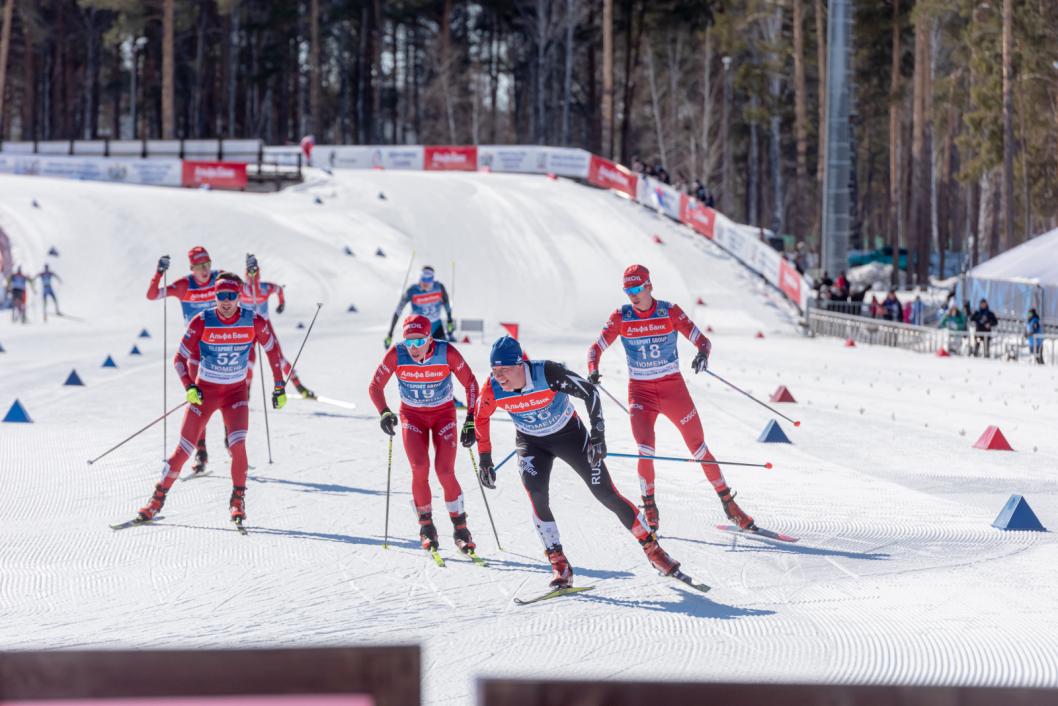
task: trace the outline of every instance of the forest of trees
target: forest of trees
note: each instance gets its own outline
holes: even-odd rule
[[[731,218],[817,242],[820,219],[821,132],[827,27],[826,0],[0,0],[0,140],[32,140],[254,137],[272,144],[293,143],[312,133],[318,143],[526,143],[579,146],[630,165],[635,159],[664,165],[674,184],[702,179]],[[1045,0],[856,0],[853,113],[855,214],[852,247],[899,245],[910,249],[918,278],[924,276],[929,253],[963,252],[975,263],[1058,224],[1058,1]]]

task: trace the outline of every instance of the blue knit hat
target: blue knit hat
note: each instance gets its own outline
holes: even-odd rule
[[[508,366],[517,364],[523,360],[522,348],[517,340],[509,336],[503,336],[494,343],[491,350],[490,359],[491,366]]]

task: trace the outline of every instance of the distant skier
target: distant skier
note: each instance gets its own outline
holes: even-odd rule
[[[43,289],[43,306],[46,314],[47,302],[49,298],[53,301],[56,314],[61,316],[61,314],[52,283],[53,279],[59,282],[62,282],[61,278],[55,272],[51,271],[49,265],[45,264],[43,271],[36,275],[35,279],[41,280]]]
[[[21,266],[18,266],[8,279],[7,288],[8,294],[11,300],[12,308],[12,321],[27,324],[26,309],[26,302],[27,288],[31,285],[31,281],[22,271]]]
[[[274,283],[261,281],[260,276],[260,270],[255,256],[251,254],[247,256],[246,278],[240,293],[240,306],[253,310],[264,318],[269,320],[268,299],[272,294],[276,294],[279,302],[276,310],[276,314],[282,314],[285,308],[285,301],[283,287]],[[290,376],[290,380],[304,399],[316,399],[317,395],[311,390],[304,386],[297,375],[292,373],[291,364],[284,357],[281,362],[283,374]],[[256,358],[256,348],[251,353],[249,378],[252,378],[252,371]]]
[[[193,317],[203,311],[210,310],[216,307],[215,288],[219,271],[212,269],[210,256],[203,246],[195,246],[188,253],[191,274],[178,279],[163,290],[159,286],[163,275],[170,266],[170,257],[166,255],[160,258],[157,265],[156,272],[149,285],[146,298],[153,301],[166,297],[175,297],[180,301],[185,324],[189,324]],[[208,459],[208,452],[206,446],[206,426],[202,424],[201,435],[196,444],[196,458],[192,470],[197,474],[204,473]],[[198,359],[193,357],[189,360],[190,374],[194,379],[198,363]]]
[[[641,455],[655,455],[655,423],[660,413],[676,425],[693,457],[702,461],[701,466],[721,501],[726,515],[742,529],[755,529],[754,520],[735,503],[734,496],[705,442],[701,421],[679,368],[677,345],[678,333],[684,335],[698,350],[691,366],[696,373],[706,371],[712,344],[677,305],[653,299],[649,270],[641,265],[632,265],[624,271],[623,288],[630,301],[613,312],[603,328],[601,336],[588,350],[588,379],[597,385],[602,377],[597,368],[602,354],[620,335],[625,351],[629,374],[628,400],[632,432]],[[645,513],[651,528],[656,532],[659,526],[659,513],[655,499],[655,473],[653,460],[640,459],[637,465]]]
[[[434,465],[437,477],[442,486],[447,510],[454,527],[454,542],[462,552],[471,553],[476,546],[467,525],[462,491],[454,470],[457,447],[456,412],[453,400],[453,374],[464,387],[467,395],[468,413],[459,435],[462,445],[470,447],[474,442],[474,421],[471,413],[478,396],[478,384],[469,366],[453,344],[430,337],[431,321],[422,315],[410,315],[403,321],[403,341],[388,349],[369,386],[369,394],[381,417],[380,426],[387,435],[394,436],[398,418],[387,406],[384,389],[392,375],[397,375],[401,404],[399,411],[403,442],[412,470],[412,493],[419,519],[421,544],[425,550],[436,550],[438,546],[437,532],[432,519],[431,492],[429,481],[429,450],[431,434],[435,451]]]
[[[405,306],[411,304],[411,314],[425,316],[431,323],[431,337],[442,340],[449,340],[455,328],[447,291],[443,284],[436,280],[434,268],[428,265],[423,267],[419,282],[413,285],[404,292],[392,319],[389,331],[384,342],[386,348],[391,347],[393,332]],[[447,324],[442,323],[441,316],[442,305],[447,318]]]
[[[249,365],[249,351],[259,342],[268,357],[274,380],[272,403],[274,408],[281,409],[287,401],[280,364],[282,352],[267,320],[237,303],[242,283],[237,275],[225,273],[217,277],[214,285],[216,308],[197,313],[189,323],[174,360],[174,366],[185,388],[189,406],[185,412],[177,447],[163,467],[161,479],[147,505],[140,509],[138,515],[141,520],[152,520],[164,505],[167,493],[194,449],[192,440],[198,438],[214,412],[221,411],[228,434],[233,489],[229,505],[232,520],[240,523],[246,518],[245,503],[247,460],[245,445],[248,426],[248,387],[245,382]],[[198,363],[193,375],[190,362],[196,359]]]
[[[486,488],[495,488],[496,473],[491,454],[490,417],[497,408],[507,411],[516,427],[515,437],[522,482],[532,505],[535,525],[553,571],[552,586],[558,588],[572,587],[573,571],[564,553],[557,524],[549,506],[550,475],[555,458],[565,461],[581,477],[597,500],[610,510],[641,544],[651,565],[665,576],[675,574],[680,566],[660,546],[641,513],[617,491],[603,460],[606,456],[605,429],[600,400],[596,387],[559,363],[547,360],[524,360],[520,344],[508,335],[495,341],[490,356],[492,372],[482,389],[475,415],[476,435],[480,450],[479,477]],[[584,427],[569,398],[570,394],[585,401],[590,419],[590,431]]]

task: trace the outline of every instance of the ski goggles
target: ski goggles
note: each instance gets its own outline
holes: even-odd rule
[[[430,339],[426,337],[423,338],[413,339],[408,338],[404,339],[404,346],[411,348],[419,348],[424,346],[428,343]]]
[[[628,295],[637,295],[645,290],[646,284],[637,286],[624,288],[624,292]]]
[[[235,291],[217,291],[215,296],[218,301],[234,301],[238,299],[239,293]]]

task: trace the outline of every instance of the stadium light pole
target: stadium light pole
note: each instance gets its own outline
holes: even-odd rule
[[[852,166],[850,120],[852,87],[849,73],[852,34],[853,0],[831,0],[828,6],[828,37],[826,83],[825,157],[822,214],[822,269],[834,276],[847,268],[847,254],[850,231]]]
[[[731,70],[732,58],[729,54],[721,58],[724,73],[722,134],[721,138],[723,154],[722,191],[722,208],[724,213],[730,216],[732,212],[732,193],[733,189],[732,168],[732,155],[730,135],[730,120],[732,96],[732,89]]]

